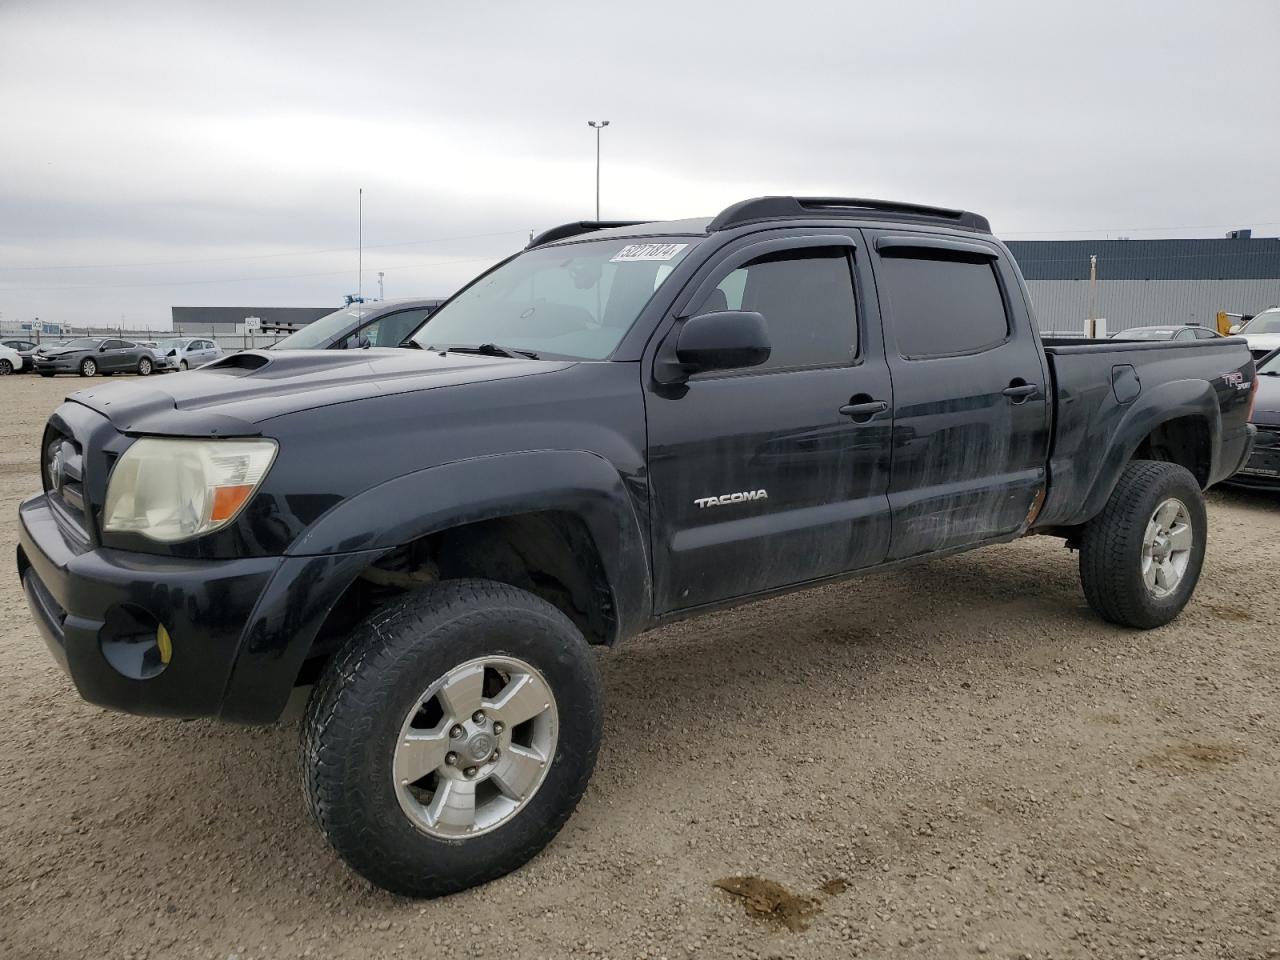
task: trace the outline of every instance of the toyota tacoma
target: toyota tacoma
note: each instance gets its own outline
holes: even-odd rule
[[[434,897],[484,882],[520,866],[553,839],[585,791],[601,735],[601,695],[592,646],[608,646],[669,621],[799,588],[1041,533],[1077,549],[1084,597],[1102,619],[1127,628],[1155,628],[1177,617],[1195,591],[1208,537],[1203,489],[1235,473],[1251,454],[1254,363],[1242,339],[1123,342],[1042,339],[1016,262],[979,214],[876,200],[769,197],[738,202],[710,220],[570,223],[546,232],[455,294],[400,349],[243,351],[179,378],[91,386],[71,395],[49,419],[42,441],[43,491],[21,504],[17,567],[36,625],[86,701],[140,714],[270,723],[310,687],[300,739],[305,797],[319,829],[353,869],[393,892]]]

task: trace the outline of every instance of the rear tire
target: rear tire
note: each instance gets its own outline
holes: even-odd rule
[[[6,358],[0,358],[0,376],[7,376],[13,373],[13,366],[10,360]]]
[[[482,579],[435,583],[374,613],[331,661],[310,699],[302,730],[304,794],[315,822],[342,859],[369,880],[394,893],[422,897],[446,895],[492,880],[525,864],[557,834],[578,803],[594,766],[602,726],[599,686],[593,654],[578,629],[557,608],[525,591]],[[515,700],[516,687],[531,696]]]
[[[1165,462],[1135,460],[1127,465],[1102,512],[1084,527],[1080,548],[1080,577],[1088,603],[1105,621],[1146,630],[1169,623],[1180,614],[1195,590],[1203,563],[1207,537],[1207,519],[1202,490],[1194,476],[1183,466]]]

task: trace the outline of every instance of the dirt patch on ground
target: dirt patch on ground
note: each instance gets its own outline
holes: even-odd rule
[[[39,486],[37,455],[43,422],[59,398],[85,381],[0,378],[0,451],[21,469],[0,471],[0,557],[0,663],[0,957],[22,960],[385,958],[888,958],[1263,958],[1280,949],[1276,894],[1280,872],[1280,609],[1274,601],[1280,556],[1280,498],[1224,491],[1209,495],[1210,549],[1197,599],[1176,624],[1147,633],[1111,628],[1090,614],[1078,586],[1075,556],[1043,537],[673,625],[601,654],[607,727],[595,778],[560,838],[522,870],[480,889],[424,904],[375,891],[338,862],[309,822],[299,795],[296,724],[251,729],[203,720],[185,723],[114,714],[81,702],[31,626],[14,569],[16,503]],[[771,921],[748,922],[741,899],[711,886],[720,877],[765,877],[821,907],[799,931]],[[839,876],[848,889],[826,897],[819,885]]]
[[[752,876],[720,878],[712,885],[742,899],[749,915],[779,924],[794,932],[807,929],[811,920],[821,909],[816,899],[796,895],[776,882]]]
[[[1219,766],[1236,762],[1247,755],[1247,748],[1234,744],[1221,744],[1184,742],[1167,746],[1153,753],[1145,763],[1187,770],[1207,771]]]

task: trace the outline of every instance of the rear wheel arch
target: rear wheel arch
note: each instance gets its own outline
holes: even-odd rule
[[[1102,511],[1128,465],[1136,460],[1152,460],[1176,463],[1187,468],[1203,488],[1209,485],[1218,466],[1213,459],[1215,451],[1220,450],[1222,430],[1221,415],[1216,394],[1207,381],[1174,381],[1144,392],[1141,398],[1107,437],[1099,437],[1097,442],[1109,444],[1108,452],[1081,507],[1070,522],[1077,524],[1087,522]]]
[[[1137,445],[1129,460],[1148,460],[1173,463],[1184,467],[1196,478],[1202,489],[1208,486],[1212,477],[1214,432],[1208,416],[1192,414],[1173,418],[1164,421],[1151,430]]]

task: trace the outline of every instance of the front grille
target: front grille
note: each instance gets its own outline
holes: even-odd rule
[[[78,441],[51,426],[46,432],[43,461],[44,486],[54,507],[82,538],[88,539],[88,514],[85,490],[85,476],[83,451]]]

